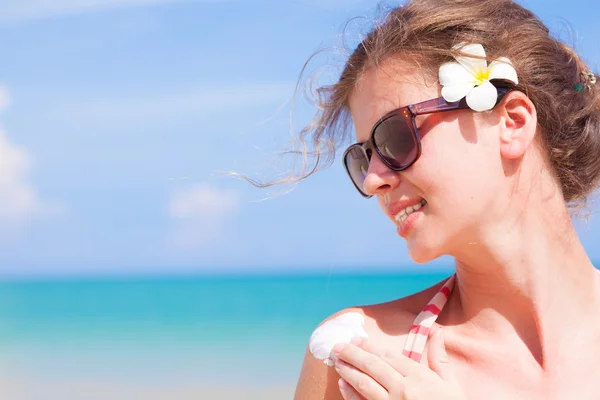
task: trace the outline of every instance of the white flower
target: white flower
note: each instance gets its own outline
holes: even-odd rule
[[[481,44],[466,44],[462,43],[454,47],[454,50],[459,50],[468,56],[455,56],[456,62],[449,62],[442,65],[439,70],[439,79],[442,86],[442,97],[449,102],[457,102],[466,96],[467,106],[476,111],[484,111],[492,109],[496,103],[498,96],[497,88],[489,82],[493,79],[503,79],[518,84],[517,72],[508,58],[502,56],[488,65],[484,48]]]

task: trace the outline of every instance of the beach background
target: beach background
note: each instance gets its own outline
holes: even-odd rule
[[[292,397],[308,338],[318,323],[332,313],[354,304],[366,304],[389,300],[418,290],[449,276],[443,272],[424,274],[417,273],[366,275],[333,273],[329,275],[293,276],[260,275],[229,277],[199,277],[31,281],[0,284],[0,343],[2,384],[0,392],[6,399],[190,399],[207,398],[284,399]]]
[[[260,181],[287,176],[295,159],[279,155],[290,145],[290,128],[296,132],[310,121],[315,109],[301,90],[294,96],[301,68],[311,55],[326,48],[308,63],[301,85],[314,75],[322,85],[334,81],[346,57],[385,9],[400,3],[360,0],[237,1],[233,0],[0,0],[0,219],[0,398],[9,400],[166,399],[291,399],[309,335],[321,320],[343,308],[395,299],[428,286],[452,274],[452,260],[443,258],[424,266],[412,264],[404,244],[374,202],[359,197],[337,158],[332,166],[295,186],[257,189],[222,172],[237,171]],[[540,16],[555,34],[574,46],[596,73],[600,65],[600,30],[597,0],[525,0],[521,2]],[[592,260],[600,260],[600,207],[592,200],[588,208],[591,219],[577,219],[577,229]]]

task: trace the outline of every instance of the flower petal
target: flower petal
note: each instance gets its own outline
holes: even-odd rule
[[[454,102],[458,101],[462,99],[470,93],[473,89],[475,85],[471,83],[464,83],[460,84],[451,86],[443,86],[441,93],[443,98],[448,102]]]
[[[461,64],[456,62],[449,62],[442,65],[439,70],[439,81],[442,86],[449,86],[460,85],[468,83],[472,84],[473,87],[476,83],[475,77]]]
[[[460,43],[462,44],[453,47],[453,49],[467,55],[468,56],[456,56],[455,59],[467,69],[472,75],[476,75],[482,71],[486,71],[488,67],[486,59],[485,60],[486,54],[484,49],[481,44],[468,44]],[[469,57],[471,55],[474,57]]]
[[[482,85],[474,88],[467,96],[466,100],[469,107],[475,111],[485,111],[489,110],[493,108],[496,102],[498,97],[498,93],[496,87],[492,85],[489,81],[485,81]]]
[[[489,73],[490,71],[489,79],[502,79],[511,81],[516,84],[518,84],[518,78],[517,73],[511,62],[508,58],[504,57],[500,57],[489,65]]]

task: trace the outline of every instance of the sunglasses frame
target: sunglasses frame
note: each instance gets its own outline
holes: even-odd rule
[[[366,151],[371,150],[371,154],[375,153],[378,157],[387,167],[396,172],[404,170],[410,167],[420,158],[421,152],[421,142],[415,118],[416,116],[465,109],[470,109],[465,98],[456,102],[448,102],[442,97],[437,98],[399,108],[389,112],[379,119],[374,125],[370,132],[369,138],[366,142],[356,143],[348,147],[344,153],[343,158],[344,167],[347,173],[355,187],[364,198],[371,198],[372,196],[365,193],[359,187],[352,177],[347,161],[347,156],[349,152],[358,147],[363,152],[365,157],[370,163],[371,159]],[[374,136],[378,127],[386,121],[391,118],[399,115],[404,117],[411,134],[416,147],[417,153],[413,160],[408,165],[400,167],[395,167],[388,162],[375,144]],[[495,107],[511,89],[503,86],[496,86],[498,91],[498,98]]]

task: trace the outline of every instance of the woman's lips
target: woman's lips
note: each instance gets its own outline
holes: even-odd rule
[[[426,201],[422,200],[421,202],[408,206],[402,209],[394,216],[394,220],[397,226],[397,232],[401,237],[406,238],[416,223],[423,214],[424,209],[427,205]]]

